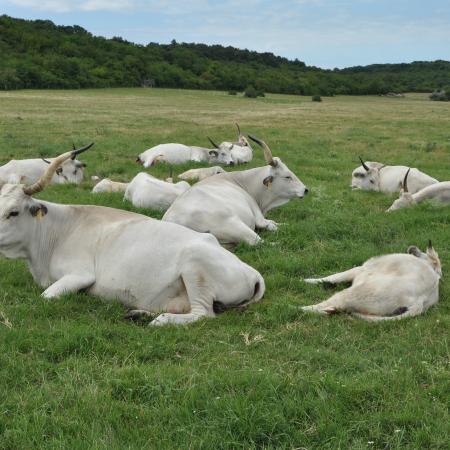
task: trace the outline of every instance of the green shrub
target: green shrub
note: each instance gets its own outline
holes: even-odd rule
[[[321,102],[322,100],[320,95],[313,95],[312,97],[312,101],[317,102]]]
[[[237,91],[233,90],[229,90],[228,93],[228,95],[237,95]]]
[[[255,88],[254,86],[250,85],[245,89],[244,96],[250,98],[265,97],[265,93]]]

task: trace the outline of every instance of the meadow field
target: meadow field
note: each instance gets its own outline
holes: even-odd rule
[[[132,210],[160,219],[162,213],[135,209],[118,194],[91,195],[91,174],[127,182],[141,169],[133,160],[145,149],[166,141],[208,146],[207,135],[218,141],[234,139],[236,120],[243,130],[262,138],[311,190],[307,197],[271,211],[267,217],[283,224],[276,233],[262,232],[264,243],[256,247],[240,244],[234,252],[263,274],[267,289],[262,303],[187,326],[154,328],[124,320],[124,307],[81,293],[50,301],[39,297],[43,289],[35,284],[24,261],[0,260],[0,449],[136,449],[144,448],[167,449],[443,449],[449,447],[449,382],[450,208],[428,204],[386,215],[393,198],[382,194],[350,190],[351,171],[359,165],[358,154],[367,160],[417,167],[442,181],[450,179],[450,103],[429,101],[426,95],[413,94],[400,98],[372,97],[333,97],[316,104],[308,97],[272,95],[255,100],[214,92],[153,89],[75,90],[0,92],[0,165],[13,158],[50,157],[95,140],[95,146],[80,159],[88,164],[86,181],[80,186],[50,186],[38,197],[59,203],[96,204]],[[361,264],[371,256],[405,251],[410,244],[424,248],[431,238],[443,265],[439,304],[422,316],[401,321],[371,324],[346,316],[323,317],[302,312],[300,307],[328,298],[335,289],[306,285],[302,278],[327,275]],[[248,167],[263,165],[263,153],[254,145],[254,160]],[[168,168],[162,165],[148,171],[163,178]],[[187,164],[174,170],[179,173],[196,164]]]

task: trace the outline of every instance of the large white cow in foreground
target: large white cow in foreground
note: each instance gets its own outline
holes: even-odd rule
[[[177,223],[201,232],[209,232],[213,234],[224,244],[233,244],[243,241],[253,245],[259,243],[261,239],[254,230],[259,229],[277,230],[277,225],[273,221],[265,219],[265,215],[273,208],[284,204],[293,198],[302,199],[308,191],[306,187],[288,167],[278,158],[273,156],[268,146],[257,138],[248,136],[262,146],[268,166],[241,171],[220,174],[207,178],[191,187],[186,193],[178,197],[163,217],[164,221]]]
[[[42,158],[38,159],[13,160],[0,167],[0,185],[5,183],[16,184],[22,183],[27,184],[35,183],[46,171],[49,165],[54,160],[51,158],[47,159]],[[61,184],[70,183],[79,184],[83,181],[85,164],[77,160],[76,156],[88,150],[94,143],[73,151],[73,156],[63,163],[55,173],[51,181],[52,184]]]
[[[450,205],[450,181],[435,183],[420,190],[413,194],[412,195],[409,191],[408,183],[409,169],[405,176],[399,198],[395,200],[387,212],[389,212],[417,204],[427,200],[441,202],[439,203]]]
[[[222,145],[218,146],[209,138],[208,138],[215,148],[211,149],[195,146],[189,146],[182,144],[176,143],[160,144],[145,151],[138,156],[136,161],[142,164],[146,169],[151,166],[160,162],[165,162],[169,164],[182,164],[190,161],[201,162],[205,162],[209,164],[218,164],[233,165],[233,160],[231,154],[231,149],[232,145]]]
[[[214,167],[203,168],[191,169],[182,173],[182,174],[178,175],[178,178],[184,180],[196,180],[200,181],[211,176],[215,175],[219,173],[225,173],[225,171],[222,167],[218,166],[212,166]]]
[[[163,312],[150,324],[159,325],[172,323],[181,324],[195,321],[202,317],[214,317],[216,312],[249,304],[261,300],[265,289],[264,280],[258,272],[221,247],[212,235],[198,233],[175,224],[165,223],[137,214],[115,209],[95,206],[63,205],[36,200],[31,195],[43,190],[50,182],[59,165],[74,155],[67,153],[52,161],[44,177],[32,186],[5,184],[0,191],[0,253],[8,258],[25,259],[36,282],[46,288],[42,295],[46,298],[56,298],[66,293],[84,291],[112,300],[118,299],[131,310],[130,316]]]
[[[324,314],[349,313],[366,320],[373,321],[400,319],[421,314],[438,301],[439,295],[439,282],[442,275],[440,260],[430,242],[425,254],[415,246],[409,247],[406,254],[390,254],[370,259],[361,266],[323,278],[304,280],[309,283],[330,283],[335,284],[347,282],[351,282],[352,286],[333,295],[330,299],[315,305],[304,307],[302,309]]]
[[[169,182],[158,179],[146,173],[142,172],[133,178],[133,179],[128,185],[125,192],[124,198],[132,202],[135,207],[147,208],[165,211],[175,200],[179,196],[190,188],[189,182],[183,181],[174,184]]]
[[[388,194],[397,193],[400,191],[404,177],[409,168],[405,166],[390,166],[377,162],[365,162],[360,158],[362,165],[356,168],[352,173],[352,177],[351,188],[357,189],[382,192]],[[414,193],[425,187],[438,182],[439,181],[413,167],[410,172],[410,193]]]

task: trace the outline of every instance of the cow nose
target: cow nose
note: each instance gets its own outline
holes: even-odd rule
[[[234,165],[234,161],[230,161],[229,164],[229,165],[233,166]]]
[[[309,190],[309,189],[305,187],[305,193],[304,191],[305,195],[308,194]]]

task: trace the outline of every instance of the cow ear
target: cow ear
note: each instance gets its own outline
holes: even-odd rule
[[[209,153],[209,155],[217,157],[218,156],[218,152],[214,150],[210,150]]]
[[[407,248],[407,253],[420,258],[422,254],[422,253],[418,247],[416,246],[411,246]]]
[[[273,181],[273,176],[269,176],[267,177],[263,180],[263,184],[267,187],[269,188],[271,185]]]
[[[48,213],[48,210],[46,206],[42,204],[35,204],[31,206],[29,210],[31,215],[36,218],[41,219]]]

